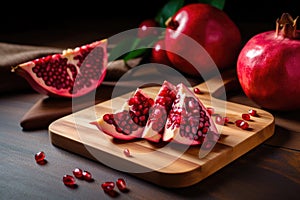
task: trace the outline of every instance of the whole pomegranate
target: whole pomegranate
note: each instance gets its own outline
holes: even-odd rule
[[[167,28],[165,36],[166,49],[169,51],[167,54],[174,67],[183,72],[195,76],[199,76],[199,70],[201,73],[209,73],[212,69],[211,62],[205,62],[208,53],[220,71],[221,70],[235,66],[236,59],[240,50],[241,44],[241,34],[237,26],[229,17],[225,12],[209,4],[201,3],[191,3],[180,8],[167,23]],[[186,40],[186,36],[188,36],[200,44],[205,49],[207,53],[203,54],[188,46]],[[187,54],[191,55],[192,61],[198,65],[201,69],[198,70],[183,58],[176,54],[170,52],[182,52],[186,55]]]
[[[151,19],[146,19],[142,21],[139,25],[138,33],[137,33],[139,38],[144,38],[150,36],[154,36],[158,35],[158,34],[155,29],[148,28],[151,27],[157,27],[159,26],[157,22],[154,19],[150,18]]]
[[[165,42],[162,38],[155,43],[153,48],[152,49],[150,57],[151,62],[156,63],[163,64],[169,66],[171,66],[172,65],[167,55],[167,51],[165,49]]]
[[[273,110],[292,110],[300,108],[299,99],[300,101],[300,31],[296,29],[297,18],[294,20],[289,13],[283,13],[280,19],[277,19],[276,24],[276,30],[266,31],[253,36],[243,47],[238,57],[237,64],[237,73],[239,81],[244,92],[248,97],[262,107]]]

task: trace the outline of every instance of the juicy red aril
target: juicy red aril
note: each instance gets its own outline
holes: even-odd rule
[[[209,107],[208,106],[207,111],[210,115],[213,115],[215,111],[214,108]]]
[[[92,175],[90,172],[85,170],[85,171],[82,172],[82,177],[83,175],[84,180],[88,181],[92,181],[93,180]]]
[[[156,105],[152,107],[149,114],[150,117],[148,121],[147,122],[148,124],[152,123],[152,128],[153,130],[158,132],[162,130],[165,124],[167,116],[167,112],[164,106],[158,105]]]
[[[35,154],[35,159],[37,163],[39,163],[44,162],[45,158],[45,153],[42,151],[38,152]]]
[[[130,112],[126,110],[113,114],[106,114],[103,116],[103,120],[109,124],[113,124],[117,132],[124,133],[122,134],[128,135],[139,128],[139,125],[138,125],[132,120]]]
[[[155,100],[155,104],[154,105],[150,110],[149,116],[150,116],[148,121],[147,122],[148,124],[152,123],[152,128],[153,130],[158,132],[162,131],[165,125],[167,117],[168,112],[171,110],[173,101],[175,100],[176,96],[176,92],[166,85],[163,85],[161,90]]]
[[[242,121],[239,126],[241,128],[244,130],[245,130],[249,128],[249,124],[245,121]]]
[[[224,118],[223,116],[224,123],[228,123],[229,122],[229,118],[225,116]]]
[[[225,118],[224,118],[220,115],[219,114],[215,116],[215,120],[216,124],[223,125],[225,124]]]
[[[193,90],[195,94],[201,94],[201,90],[198,88],[194,88]]]
[[[154,100],[151,98],[146,97],[140,90],[136,91],[135,95],[128,100],[128,104],[130,108],[130,110],[124,110],[117,113],[111,114],[107,114],[103,115],[103,119],[106,123],[114,125],[116,131],[123,134],[128,135],[137,130],[140,126],[143,127],[145,126],[149,116],[149,111],[153,104],[154,104]]]
[[[235,125],[236,123],[236,126],[244,130],[245,130],[249,128],[249,125],[246,121],[242,120],[236,120]]]
[[[170,112],[169,116],[171,120],[170,120],[166,126],[169,128],[172,126],[176,127],[180,127],[180,134],[182,137],[186,137],[192,140],[194,140],[203,141],[203,140],[209,129],[210,125],[209,117],[208,117],[206,113],[199,104],[197,100],[193,97],[185,97],[184,102],[184,104],[182,108],[173,108]]]
[[[237,120],[236,119],[235,123],[238,128],[243,120],[239,120],[241,119]]]
[[[101,186],[104,191],[108,192],[113,190],[115,186],[115,183],[110,181],[108,181],[103,183],[102,182]]]
[[[257,111],[253,109],[249,109],[248,112],[251,116],[257,116]]]
[[[67,186],[71,186],[71,187],[76,185],[76,181],[74,177],[70,175],[64,175],[63,178],[63,183]]]
[[[76,178],[83,179],[83,172],[80,168],[76,168],[73,170],[73,174]]]
[[[151,98],[147,99],[140,91],[136,92],[135,96],[129,99],[128,104],[131,108],[130,116],[135,123],[140,126],[145,126],[149,116],[149,110],[152,106],[154,104],[154,100]]]
[[[124,179],[123,178],[119,178],[116,182],[116,184],[119,190],[123,192],[127,190],[126,183]]]
[[[128,148],[125,148],[123,151],[124,155],[128,157],[132,156],[131,155],[130,152]]]
[[[242,119],[249,121],[250,119],[250,114],[245,114],[247,113],[243,114],[242,115]]]

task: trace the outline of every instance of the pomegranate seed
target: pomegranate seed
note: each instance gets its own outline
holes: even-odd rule
[[[42,151],[38,152],[35,154],[35,159],[38,164],[45,164],[46,162],[45,157],[45,153]]]
[[[249,124],[245,121],[242,121],[240,124],[240,129],[241,127],[244,131],[245,130],[249,128]]]
[[[208,106],[207,111],[210,115],[213,115],[215,111],[214,108],[209,107]]]
[[[215,120],[216,124],[223,125],[224,125],[225,122],[223,117],[220,115],[216,115]]]
[[[198,88],[194,88],[194,93],[199,94],[201,94],[201,90]]]
[[[257,111],[253,109],[251,109],[247,112],[252,116],[257,116]]]
[[[76,168],[73,170],[73,174],[76,178],[83,179],[83,172],[80,168]]]
[[[235,123],[238,128],[243,120],[236,120]]]
[[[132,156],[131,155],[130,152],[128,148],[125,148],[123,151],[124,155],[128,157]]]
[[[70,175],[64,175],[63,178],[63,182],[66,186],[73,187],[76,185],[76,182],[74,177]]]
[[[250,119],[250,114],[245,114],[247,113],[243,114],[242,113],[242,118],[245,120],[249,121]]]
[[[85,170],[85,171],[82,172],[82,177],[83,175],[84,180],[89,181],[93,181],[93,180],[92,176],[90,172]]]
[[[116,184],[119,190],[123,192],[127,191],[126,183],[124,179],[123,178],[119,178],[118,180],[117,178]]]
[[[115,183],[110,181],[108,181],[101,184],[102,189],[106,192],[111,191],[114,189],[115,185]]]
[[[235,125],[236,123],[236,126],[244,130],[245,130],[249,128],[249,125],[246,121],[242,120],[236,120]]]
[[[227,117],[223,117],[224,123],[228,123],[229,122],[229,118]]]

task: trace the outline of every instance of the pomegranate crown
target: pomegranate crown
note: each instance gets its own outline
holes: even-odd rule
[[[292,39],[297,37],[297,31],[296,33],[297,28],[297,24],[298,16],[294,19],[292,17],[289,13],[283,13],[281,17],[276,20],[276,37],[280,35],[281,36],[286,37]]]

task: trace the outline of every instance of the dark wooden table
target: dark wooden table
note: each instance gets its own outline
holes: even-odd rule
[[[20,121],[24,114],[39,100],[45,96],[29,90],[30,91],[17,91],[5,94],[1,94],[0,99],[0,178],[0,199],[112,199],[112,197],[105,194],[101,188],[101,183],[105,181],[113,181],[124,177],[130,190],[128,193],[119,193],[116,199],[231,199],[299,199],[300,183],[300,119],[299,111],[288,112],[284,113],[274,112],[276,126],[274,135],[265,142],[197,184],[186,188],[175,189],[163,188],[125,173],[117,171],[94,161],[59,148],[51,144],[47,129],[32,131],[23,131],[20,125]],[[67,34],[63,36],[69,39],[63,40],[61,32],[50,41],[31,38],[29,44],[37,44],[62,47],[86,42],[88,38],[93,40],[100,36],[97,32],[89,32],[84,36],[78,37],[74,34],[69,38]],[[66,187],[62,181],[63,174],[71,174],[75,166],[90,171],[94,178],[94,182],[89,182],[77,180],[78,187],[74,189]],[[257,106],[243,95],[242,91],[229,95],[228,101]],[[27,43],[29,37],[17,37],[18,35],[6,35],[1,36],[3,41]],[[48,162],[44,165],[38,165],[34,159],[34,154],[39,151],[44,151]],[[26,31],[25,36],[31,36]]]

